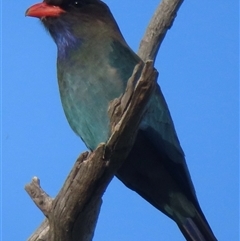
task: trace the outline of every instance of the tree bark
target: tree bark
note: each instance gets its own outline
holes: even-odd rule
[[[132,77],[129,79],[127,88],[123,96],[112,101],[109,108],[109,117],[111,121],[112,130],[112,134],[107,143],[101,143],[94,152],[90,153],[86,152],[80,155],[57,196],[54,200],[41,188],[39,179],[34,177],[31,183],[26,185],[25,189],[38,207],[44,214],[46,218],[36,231],[30,236],[29,241],[91,241],[93,237],[102,202],[101,198],[112,178],[127,156],[131,149],[134,142],[138,127],[145,110],[145,107],[156,85],[157,72],[153,67],[153,62],[155,59],[161,43],[167,31],[170,27],[183,0],[163,0],[156,11],[141,42],[138,54],[146,62],[144,66],[139,65],[135,67]],[[135,87],[133,83],[135,83],[142,67],[143,69]],[[146,61],[149,59],[153,61]]]

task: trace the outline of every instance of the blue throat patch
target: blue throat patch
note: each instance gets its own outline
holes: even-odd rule
[[[83,40],[80,38],[75,37],[73,33],[72,26],[71,26],[66,22],[60,19],[52,25],[49,29],[49,31],[55,42],[57,46],[58,50],[58,58],[62,59],[67,57],[70,50],[71,50],[75,47],[80,45]]]

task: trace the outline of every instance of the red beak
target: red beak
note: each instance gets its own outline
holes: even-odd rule
[[[25,16],[35,17],[39,18],[46,17],[56,17],[60,15],[60,14],[65,12],[64,10],[57,6],[51,5],[49,5],[44,2],[42,2],[34,5],[27,9],[26,13],[25,11]]]

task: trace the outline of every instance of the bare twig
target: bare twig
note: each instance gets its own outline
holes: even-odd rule
[[[138,54],[141,58],[144,61],[149,60],[153,60],[154,62],[161,44],[166,34],[168,29],[170,29],[177,14],[177,12],[181,5],[183,1],[184,0],[162,0],[162,1],[155,12],[151,20],[143,38],[141,41],[139,49]]]

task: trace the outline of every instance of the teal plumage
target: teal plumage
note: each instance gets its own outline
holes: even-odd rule
[[[57,68],[59,88],[64,112],[71,127],[77,135],[79,135],[90,150],[94,150],[100,142],[106,142],[110,135],[110,129],[108,113],[108,107],[110,102],[124,93],[128,79],[131,75],[136,64],[142,61],[130,48],[125,41],[108,7],[101,0],[55,1],[48,0],[48,4],[44,3],[35,5],[28,9],[26,15],[40,17],[44,25],[50,33],[56,43],[58,50]],[[216,240],[198,203],[182,149],[179,142],[170,113],[158,85],[150,100],[146,113],[142,119],[135,143],[127,159],[116,175],[126,186],[135,191],[154,206],[175,221],[187,240],[211,241]]]

